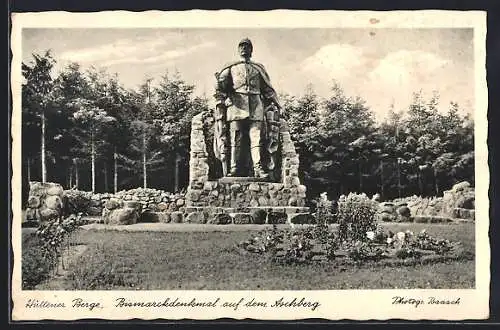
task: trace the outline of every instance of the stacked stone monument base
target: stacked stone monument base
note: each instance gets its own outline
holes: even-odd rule
[[[195,207],[198,206],[235,208],[244,207],[285,207],[289,206],[296,207],[304,207],[306,195],[306,188],[298,182],[294,185],[287,185],[282,183],[266,182],[252,178],[230,178],[226,177],[216,181],[205,181],[200,189],[190,189],[186,197],[189,206]]]
[[[256,178],[246,177],[224,177],[215,181],[205,181],[201,189],[190,189],[186,197],[187,203],[185,210],[187,216],[184,222],[225,224],[229,223],[240,224],[259,223],[274,224],[294,222],[295,218],[302,217],[309,213],[309,208],[305,206],[306,190],[305,186],[299,184],[298,180],[293,184],[287,184],[271,182]]]
[[[298,224],[313,223],[314,219],[309,212],[309,208],[305,207],[266,207],[244,208],[222,208],[200,207],[187,207],[178,211],[170,212],[146,212],[141,214],[137,222],[179,223],[227,225],[228,224],[282,224],[291,223]],[[131,223],[113,223],[105,220],[104,223],[113,224],[133,224]]]
[[[224,177],[217,179],[209,178],[210,171],[209,158],[213,157],[207,147],[207,131],[214,125],[210,112],[195,115],[192,120],[190,158],[190,180],[186,196],[185,222],[226,223],[302,223],[311,222],[311,216],[306,205],[306,187],[300,183],[299,174],[299,157],[296,151],[287,124],[283,119],[280,123],[279,182],[269,182],[255,177]]]

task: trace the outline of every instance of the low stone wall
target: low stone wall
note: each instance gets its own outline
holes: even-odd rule
[[[138,212],[153,211],[165,211],[174,212],[184,207],[185,201],[184,196],[180,194],[175,194],[156,189],[146,188],[137,188],[132,190],[120,191],[115,194],[109,193],[99,193],[93,194],[89,192],[74,190],[68,190],[64,191],[64,197],[69,213],[83,213],[87,215],[96,216],[101,216],[106,203],[112,199],[122,202],[137,202],[139,206]]]
[[[56,183],[29,182],[29,192],[25,217],[24,221],[29,222],[43,222],[60,219],[63,215],[64,211],[63,194],[63,189],[61,185]]]
[[[296,223],[314,223],[314,218],[308,213],[309,208],[303,206],[303,199],[291,200],[293,193],[305,198],[305,190],[298,187],[294,189],[286,188],[284,184],[263,182],[255,183],[247,182],[235,183],[221,183],[218,187],[211,190],[203,189],[211,198],[217,197],[217,188],[224,192],[218,196],[230,196],[226,199],[221,199],[221,203],[213,203],[209,206],[187,206],[184,194],[174,194],[160,190],[139,188],[115,193],[100,193],[92,194],[91,192],[75,190],[63,190],[59,184],[46,184],[47,188],[41,189],[39,185],[34,185],[30,192],[35,197],[29,198],[32,208],[28,208],[27,215],[38,214],[34,220],[40,221],[38,215],[46,206],[45,197],[53,193],[58,193],[59,213],[74,214],[80,213],[91,216],[95,216],[97,221],[113,225],[126,225],[141,222],[235,224],[273,224]],[[261,204],[273,204],[273,206],[261,206],[258,199],[262,202],[263,198],[269,199]],[[246,200],[251,206],[246,207],[239,203]],[[47,198],[50,204],[53,198]]]
[[[474,188],[467,182],[462,182],[455,185],[451,189],[444,192],[442,197],[423,198],[418,196],[414,196],[397,199],[393,201],[380,203],[378,216],[381,221],[397,221],[402,222],[413,221],[409,218],[416,218],[415,221],[427,222],[423,219],[434,219],[428,222],[435,221],[440,223],[439,219],[443,218],[456,219],[462,219],[471,221],[475,220],[475,197]]]

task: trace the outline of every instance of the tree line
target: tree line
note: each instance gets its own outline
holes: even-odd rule
[[[303,178],[313,196],[325,190],[331,197],[354,192],[373,194],[379,193],[383,199],[391,199],[410,195],[437,196],[457,182],[466,180],[474,185],[474,120],[469,114],[461,115],[459,105],[454,102],[450,103],[448,109],[439,109],[439,95],[435,91],[428,101],[423,96],[422,91],[413,93],[409,108],[397,111],[392,104],[384,121],[378,124],[374,121],[374,115],[361,97],[348,97],[339,85],[334,83],[329,97],[325,99],[317,96],[310,87],[302,97],[282,96],[290,125],[291,135],[296,139],[296,147],[300,156]]]
[[[28,181],[59,182],[65,187],[98,192],[110,192],[138,187],[148,187],[180,192],[188,185],[190,121],[195,114],[209,109],[207,98],[194,96],[195,85],[185,81],[179,73],[166,73],[152,86],[151,79],[144,79],[136,89],[124,89],[117,76],[95,68],[83,70],[78,63],[70,63],[58,73],[54,73],[55,59],[49,51],[42,54],[34,54],[31,62],[22,64],[22,135],[23,191],[26,196]],[[452,103],[446,111],[439,109],[439,96],[435,93],[430,100],[425,100],[421,92],[415,93],[408,109],[397,111],[391,107],[388,117],[381,123],[376,123],[373,113],[361,98],[346,96],[341,87],[334,83],[328,98],[317,96],[312,88],[308,88],[302,96],[281,95],[281,100],[291,134],[301,159],[301,174],[312,198],[325,190],[333,197],[352,191],[381,194],[383,198],[411,195],[437,195],[457,181],[467,180],[474,184],[474,162],[473,119],[469,116],[461,116],[458,104]]]

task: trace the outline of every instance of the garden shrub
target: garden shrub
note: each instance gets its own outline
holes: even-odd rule
[[[421,253],[410,246],[404,246],[396,251],[396,257],[400,259],[404,259],[411,258],[419,259],[421,257]]]
[[[319,256],[325,260],[335,258],[335,251],[338,246],[335,234],[330,232],[326,224],[323,226],[318,225],[298,230],[285,229],[279,230],[275,224],[271,230],[267,229],[262,231],[245,241],[240,242],[237,246],[249,252],[262,254],[267,253],[273,262],[284,264],[298,264],[311,262],[314,257]]]
[[[359,240],[365,240],[367,231],[372,231],[376,229],[376,220],[375,216],[378,208],[378,204],[370,199],[364,194],[357,194],[351,193],[345,198],[339,200],[338,206],[337,217],[339,225],[339,238],[342,240],[350,240],[354,241]]]
[[[378,261],[384,257],[384,249],[379,246],[368,243],[370,242],[357,241],[355,243],[347,246],[347,252],[349,257],[355,261]]]
[[[335,223],[336,221],[335,213],[334,208],[334,204],[332,201],[328,200],[326,193],[324,193],[320,195],[319,199],[315,201],[316,203],[316,210],[315,214],[316,220],[319,223]]]
[[[412,246],[419,249],[426,250],[430,250],[435,252],[441,255],[445,254],[451,251],[453,247],[456,243],[453,243],[448,240],[444,239],[437,239],[432,237],[423,229],[416,237],[416,241],[412,242]]]

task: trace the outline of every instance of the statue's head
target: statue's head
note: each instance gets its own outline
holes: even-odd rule
[[[252,54],[253,48],[252,42],[248,38],[244,38],[246,39],[241,40],[238,45],[238,51],[241,57],[246,58],[246,59],[250,58]]]

